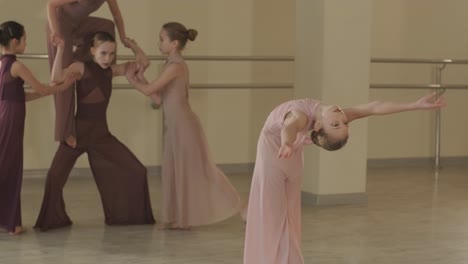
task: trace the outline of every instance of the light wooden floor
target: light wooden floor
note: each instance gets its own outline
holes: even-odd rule
[[[368,204],[348,206],[303,207],[303,250],[305,263],[336,264],[407,264],[464,264],[468,263],[468,166],[451,166],[443,169],[437,176],[431,168],[369,169],[368,184]],[[219,224],[187,231],[158,231],[155,226],[107,227],[103,223],[100,201],[92,178],[71,178],[66,187],[66,198],[67,208],[75,224],[72,228],[44,233],[36,232],[31,229],[39,208],[43,192],[43,179],[25,178],[23,188],[23,222],[30,232],[14,238],[6,234],[0,234],[0,263],[10,264],[19,263],[53,264],[58,263],[107,263],[118,264],[122,263],[199,264],[221,263],[242,264],[244,226],[238,216]],[[230,179],[245,198],[248,192],[251,175],[233,175]],[[151,177],[150,181],[153,206],[158,217],[159,193],[158,177]]]

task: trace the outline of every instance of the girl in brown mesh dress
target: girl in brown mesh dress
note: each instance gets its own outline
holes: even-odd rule
[[[19,234],[23,231],[21,217],[21,206],[20,197],[22,181],[23,167],[23,141],[25,121],[25,102],[33,100],[43,96],[62,91],[68,87],[74,82],[74,78],[68,78],[63,84],[53,87],[49,87],[39,83],[26,66],[16,60],[16,54],[23,54],[26,47],[26,35],[23,25],[13,21],[8,21],[0,25],[0,44],[2,55],[0,59],[0,228],[7,230],[11,235]],[[33,88],[34,92],[25,92],[23,85],[25,81]]]
[[[160,51],[169,56],[160,77],[150,83],[145,80],[141,70],[135,69],[127,72],[128,81],[144,94],[149,96],[158,104],[162,99],[165,122],[164,147],[162,170],[162,192],[163,196],[162,217],[163,224],[160,228],[179,229],[187,229],[193,226],[205,225],[217,222],[230,217],[239,212],[239,196],[224,174],[217,167],[209,151],[208,144],[199,120],[191,108],[188,100],[189,76],[188,69],[182,57],[181,52],[188,40],[194,40],[197,34],[195,30],[188,30],[179,23],[166,23],[160,33]]]
[[[123,75],[131,63],[119,64],[112,64],[115,57],[116,45],[115,41],[111,34],[104,32],[97,32],[92,39],[91,52],[94,60],[73,63],[67,69],[63,70],[61,60],[57,58],[52,71],[52,79],[57,82],[63,79],[64,73],[70,72],[78,72],[82,74],[81,79],[76,83],[77,95],[77,112],[75,116],[77,146],[74,148],[62,142],[57,151],[47,176],[45,193],[40,213],[35,226],[43,231],[50,229],[71,225],[72,223],[66,212],[62,191],[70,172],[79,156],[87,152],[92,172],[100,193],[105,217],[105,224],[112,225],[152,224],[154,220],[150,203],[147,180],[146,169],[131,152],[110,133],[107,125],[106,112],[112,89],[112,78],[119,75]],[[133,41],[130,47],[138,57],[145,55]],[[61,58],[63,53],[63,46],[58,48],[56,56]]]

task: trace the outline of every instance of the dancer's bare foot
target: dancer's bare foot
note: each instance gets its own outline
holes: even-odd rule
[[[158,227],[159,230],[191,230],[191,226],[178,226],[177,224],[173,223],[162,223],[164,224],[160,224]]]
[[[8,233],[11,235],[19,235],[27,231],[26,230],[26,229],[21,226],[16,226],[15,229],[15,231],[11,232]]]
[[[170,225],[172,226],[168,229],[173,230],[180,230],[187,231],[191,230],[191,226],[184,226]]]
[[[158,225],[158,230],[165,230],[170,229],[171,225],[170,223],[162,223]]]

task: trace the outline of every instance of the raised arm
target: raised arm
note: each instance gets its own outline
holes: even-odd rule
[[[118,4],[117,0],[107,0],[107,3],[113,17],[114,22],[116,26],[122,43],[128,48],[130,48],[129,47],[125,40],[127,37],[126,35],[124,21]]]
[[[280,149],[278,153],[278,158],[283,159],[288,158],[291,156],[293,149],[293,145],[296,139],[298,133],[304,129],[308,122],[308,118],[306,114],[302,112],[298,111],[290,111],[286,116],[283,122],[283,127],[281,131],[281,145]]]
[[[84,72],[84,66],[82,62],[76,62],[71,64],[68,68],[64,69],[63,68],[63,54],[64,50],[62,41],[58,41],[57,50],[51,74],[51,83],[55,83],[54,84],[63,82],[69,74],[75,73],[79,76],[78,79],[80,79]]]
[[[369,103],[348,108],[343,110],[349,122],[358,119],[363,118],[374,115],[385,115],[402,112],[408,111],[423,110],[430,110],[440,108],[446,106],[446,101],[444,96],[437,98],[437,93],[432,93],[421,98],[414,102],[408,102],[404,103],[385,101],[374,101]]]
[[[76,2],[78,0],[49,0],[47,4],[47,13],[49,26],[51,30],[51,34],[50,38],[55,46],[57,39],[59,39],[63,40],[62,32],[60,32],[58,19],[57,12],[57,8],[70,3]]]

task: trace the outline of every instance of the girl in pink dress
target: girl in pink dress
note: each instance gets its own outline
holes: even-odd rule
[[[313,143],[329,151],[337,150],[344,146],[348,138],[348,123],[357,119],[375,115],[383,115],[406,111],[437,109],[444,106],[445,102],[443,97],[436,100],[435,94],[425,96],[413,103],[373,102],[341,110],[337,105],[326,105],[312,99],[295,100],[286,102],[276,107],[269,115],[261,132],[257,148],[257,154],[248,207],[246,234],[244,250],[244,264],[300,264],[304,263],[301,251],[301,189],[303,170],[303,145]]]
[[[189,76],[188,67],[180,54],[188,40],[194,41],[198,31],[191,29],[187,29],[182,24],[175,22],[164,24],[160,32],[160,51],[164,54],[169,56],[162,72],[158,78],[151,82],[147,82],[140,70],[128,71],[127,76],[129,82],[145,95],[149,96],[157,103],[162,103],[165,122],[164,147],[162,170],[162,192],[163,196],[162,217],[162,228],[177,229],[188,229],[192,226],[206,225],[220,221],[230,217],[239,212],[239,196],[222,171],[218,169],[209,151],[208,143],[197,115],[192,110],[188,100],[189,88]]]
[[[122,43],[128,48],[128,39],[126,35],[123,19],[118,5],[117,0],[49,0],[47,4],[48,18],[48,22],[46,30],[48,34],[47,41],[48,52],[50,68],[52,67],[57,50],[56,45],[58,41],[64,42],[63,61],[63,66],[67,67],[76,60],[82,61],[90,59],[89,52],[92,33],[99,31],[108,32],[115,38],[115,26],[116,26]],[[75,89],[70,89],[65,92],[55,95],[56,120],[55,129],[55,139],[58,141],[65,141],[71,146],[76,146],[76,135],[74,119],[75,109]],[[108,19],[89,16],[94,12],[100,8],[106,2],[113,17],[113,21]],[[148,59],[145,63],[149,65]]]
[[[0,44],[2,55],[0,59],[0,229],[4,229],[13,235],[19,234],[23,232],[21,216],[21,203],[20,199],[23,170],[23,142],[26,110],[25,102],[37,99],[43,96],[63,91],[71,85],[76,80],[72,77],[68,78],[63,84],[52,87],[41,84],[33,75],[27,67],[16,59],[16,55],[24,53],[26,46],[26,33],[24,27],[20,24],[14,21],[8,21],[0,24]],[[28,83],[34,91],[25,91],[23,87],[24,82]]]

